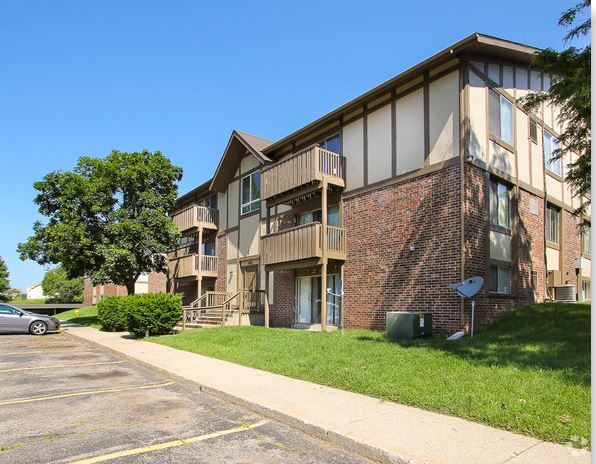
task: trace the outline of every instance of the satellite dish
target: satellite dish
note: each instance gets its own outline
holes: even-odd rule
[[[462,282],[449,285],[449,288],[454,289],[460,297],[464,298],[471,299],[472,306],[471,319],[471,338],[474,334],[474,323],[475,303],[473,297],[479,292],[483,285],[484,281],[483,277],[476,276],[467,279]]]
[[[463,282],[449,285],[449,287],[455,290],[458,294],[460,296],[464,298],[471,298],[477,294],[480,290],[484,282],[483,277],[477,276],[476,277],[472,277],[465,280]]]

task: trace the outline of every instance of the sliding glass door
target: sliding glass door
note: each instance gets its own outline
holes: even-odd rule
[[[321,322],[321,291],[326,291],[330,289],[332,293],[339,295],[341,291],[341,283],[339,274],[331,274],[327,276],[327,284],[325,288],[321,289],[321,276],[305,276],[296,278],[296,323],[315,324]],[[327,294],[327,323],[331,325],[340,325],[341,299],[342,298]]]

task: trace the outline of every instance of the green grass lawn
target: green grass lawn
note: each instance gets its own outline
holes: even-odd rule
[[[11,304],[20,305],[35,304],[45,304],[47,300],[45,299],[18,299],[16,300],[12,300],[8,303]]]
[[[97,316],[97,305],[92,305],[94,306],[90,306],[79,308],[80,316],[76,316],[75,311],[77,311],[76,309],[70,310],[64,312],[58,313],[56,317],[62,321],[66,321],[88,326],[99,329],[101,326],[98,321]]]
[[[529,306],[507,315],[488,330],[455,342],[437,338],[398,343],[386,340],[382,333],[362,330],[347,331],[343,337],[340,333],[317,333],[287,329],[267,329],[260,327],[224,327],[206,330],[196,330],[168,336],[152,337],[150,341],[228,361],[375,397],[460,417],[555,442],[567,443],[573,435],[590,439],[590,306],[583,304],[545,304]]]

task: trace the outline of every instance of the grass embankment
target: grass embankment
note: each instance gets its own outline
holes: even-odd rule
[[[83,307],[78,309],[81,315],[77,316],[76,313],[77,309],[70,310],[63,312],[59,313],[56,317],[62,321],[71,322],[92,327],[97,329],[101,328],[97,318],[97,308],[96,304],[91,306]]]
[[[213,329],[189,331],[175,335],[150,338],[154,342],[232,362],[408,405],[452,415],[555,442],[566,443],[574,436],[590,438],[590,306],[583,304],[545,304],[529,306],[508,314],[486,331],[477,333],[473,339],[467,338],[452,343],[440,338],[397,343],[386,340],[382,333],[362,330],[347,331],[343,337],[338,333],[316,333],[287,329],[267,329],[260,327],[225,327]]]
[[[46,304],[48,300],[44,299],[19,299],[15,300],[11,300],[8,304],[21,305],[31,305]]]

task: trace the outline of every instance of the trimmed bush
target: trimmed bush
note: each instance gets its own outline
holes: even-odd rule
[[[150,335],[163,335],[171,333],[175,325],[179,322],[182,311],[182,296],[162,293],[151,294],[134,295],[123,298],[126,300],[124,312],[127,318],[127,330],[136,337],[144,337],[147,333]]]
[[[103,299],[97,304],[98,312],[98,320],[103,329],[110,331],[123,331],[127,329],[127,319],[124,304],[124,300],[129,297],[122,297],[110,296]]]

